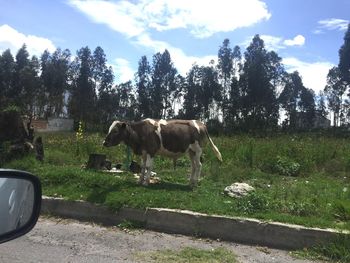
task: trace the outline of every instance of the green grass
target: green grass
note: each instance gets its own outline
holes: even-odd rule
[[[219,137],[213,139],[220,150],[224,160],[220,165],[208,145],[204,151],[203,176],[198,188],[190,189],[187,176],[190,172],[190,163],[187,157],[180,158],[175,172],[172,168],[172,160],[156,157],[154,170],[161,179],[160,183],[144,187],[137,184],[132,173],[114,174],[82,168],[90,153],[105,153],[113,163],[123,163],[126,149],[125,145],[109,148],[102,147],[103,136],[96,134],[85,135],[84,139],[77,143],[74,133],[42,133],[45,149],[45,161],[41,163],[36,161],[33,155],[7,163],[6,167],[31,171],[41,178],[45,195],[62,197],[71,200],[81,199],[94,203],[101,203],[115,210],[124,207],[144,208],[151,207],[160,207],[193,210],[197,212],[233,216],[240,216],[326,228],[350,229],[350,145],[347,139],[310,135],[289,136],[283,135],[272,138],[253,138],[245,136]],[[235,182],[245,182],[255,187],[256,191],[249,196],[239,199],[233,199],[223,194],[224,187]]]
[[[304,249],[299,251],[295,251],[291,252],[294,257],[298,258],[316,260],[322,260],[329,261],[333,262],[346,263],[350,262],[350,254],[349,250],[350,246],[350,237],[340,237],[336,239],[329,242],[325,244],[319,245],[308,249]]]
[[[200,249],[190,247],[186,247],[179,251],[169,250],[161,250],[153,252],[141,252],[136,255],[136,259],[142,262],[146,262],[163,263],[161,262],[178,263],[237,263],[236,256],[230,251],[224,248],[218,248],[210,250]]]

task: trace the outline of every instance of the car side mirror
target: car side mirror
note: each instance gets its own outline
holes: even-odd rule
[[[30,231],[35,225],[38,219],[40,213],[42,196],[40,180],[35,176],[27,172],[5,169],[0,169],[0,243],[2,243],[14,239],[23,235]]]

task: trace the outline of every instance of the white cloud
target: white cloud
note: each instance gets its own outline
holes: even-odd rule
[[[20,48],[21,48],[24,43],[27,45],[27,49],[30,55],[37,55],[37,56],[41,55],[44,50],[47,49],[51,52],[55,51],[55,46],[51,40],[44,38],[32,35],[26,35],[17,31],[17,30],[5,24],[5,25],[0,26],[0,51],[4,51],[4,50],[9,48],[14,54]]]
[[[285,48],[283,45],[283,39],[281,37],[277,37],[268,35],[260,35],[260,37],[264,42],[266,49],[270,50],[274,50],[277,51],[277,50]],[[251,40],[249,43],[250,44]]]
[[[311,89],[315,91],[316,95],[320,90],[323,90],[326,84],[326,80],[328,71],[335,65],[329,62],[312,62],[314,63],[305,62],[293,57],[282,58],[284,59],[282,61],[285,66],[288,72],[298,71],[302,77],[303,82],[304,86]]]
[[[293,38],[294,39],[290,39],[284,40],[284,42],[283,43],[288,46],[301,46],[305,44],[305,37],[301,35],[298,35]]]
[[[312,32],[315,34],[323,34],[324,32],[324,31],[320,29],[317,29]]]
[[[180,74],[184,75],[187,73],[194,63],[196,63],[199,65],[208,65],[211,60],[217,61],[217,55],[210,55],[199,57],[186,55],[182,49],[173,46],[166,42],[162,41],[153,40],[148,34],[144,34],[139,36],[135,42],[134,40],[134,44],[144,47],[148,47],[154,52],[164,52],[165,49],[167,49],[171,55],[171,58]]]
[[[260,35],[260,38],[264,41],[265,47],[268,50],[272,50],[277,51],[281,49],[285,49],[288,46],[301,46],[305,44],[305,37],[299,34],[292,39],[283,39],[282,37],[267,35]],[[245,47],[248,47],[250,44],[254,36],[250,36],[248,39],[241,44]]]
[[[80,11],[84,13],[90,17],[94,22],[108,25],[112,29],[121,33],[129,37],[135,36],[141,34],[145,29],[144,23],[141,18],[143,14],[142,15],[142,10],[130,2],[126,1],[120,1],[117,3],[106,1],[92,0],[90,1],[72,0],[68,2]]]
[[[129,61],[123,58],[116,58],[114,61],[115,63],[111,65],[116,76],[117,79],[118,77],[118,82],[122,82],[122,83],[126,82],[130,80],[133,81],[134,77],[135,70],[132,68]]]
[[[345,31],[347,28],[350,21],[348,20],[332,18],[328,19],[318,21],[318,23],[320,26],[320,28],[322,28],[330,30],[334,30]]]
[[[247,27],[264,20],[268,20],[271,16],[267,9],[266,4],[260,0],[223,0],[209,1],[179,0],[175,1],[171,0],[153,0],[126,1],[124,0],[111,2],[103,0],[91,0],[87,1],[77,0],[70,0],[69,3],[80,11],[84,13],[95,22],[105,24],[111,28],[129,37],[137,36],[151,29],[161,31],[182,28],[188,29],[193,36],[200,38],[208,37],[218,32],[228,32],[243,27]]]

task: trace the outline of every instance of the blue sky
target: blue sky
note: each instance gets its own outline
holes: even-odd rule
[[[0,0],[0,51],[10,48],[14,55],[25,41],[31,54],[39,55],[46,49],[53,51],[57,47],[70,49],[73,55],[80,47],[89,46],[92,50],[97,46],[101,46],[107,55],[108,61],[114,68],[117,83],[132,79],[140,58],[145,54],[151,62],[153,54],[168,49],[179,72],[184,75],[194,62],[201,65],[208,65],[211,59],[216,60],[218,49],[225,38],[230,39],[231,45],[240,45],[243,51],[255,34],[260,34],[268,49],[273,49],[283,58],[283,62],[288,71],[298,70],[302,75],[305,86],[318,92],[324,88],[327,73],[330,68],[338,63],[338,51],[343,42],[344,34],[350,19],[350,0],[226,0],[204,1],[200,0],[108,1],[96,0],[92,1],[70,0]]]

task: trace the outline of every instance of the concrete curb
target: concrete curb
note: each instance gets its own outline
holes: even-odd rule
[[[187,235],[192,235],[242,243],[285,249],[299,249],[312,246],[329,240],[335,238],[340,235],[349,235],[345,233],[331,229],[325,229],[311,228],[295,225],[270,222],[264,222],[260,220],[232,217],[209,215],[182,210],[151,208],[145,210],[128,208],[123,208],[116,212],[113,212],[107,208],[101,205],[93,204],[82,201],[71,201],[55,198],[43,197],[42,208],[42,213],[86,221],[90,221],[103,224],[109,226],[116,225],[126,220],[139,223],[147,229],[163,232]]]

